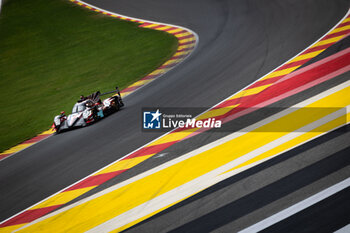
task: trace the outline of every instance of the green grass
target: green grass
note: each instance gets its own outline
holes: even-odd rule
[[[62,110],[70,112],[73,105],[81,94],[87,95],[94,91],[98,90],[102,92],[111,90],[117,85],[122,89],[149,73],[171,57],[177,47],[177,38],[163,32],[140,28],[134,23],[119,20],[90,11],[65,0],[4,0],[0,17],[0,152],[25,140],[31,138],[51,126],[54,117]]]

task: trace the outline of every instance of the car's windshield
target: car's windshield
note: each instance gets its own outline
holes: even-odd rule
[[[75,104],[72,110],[72,113],[76,113],[84,111],[86,107],[85,104]]]

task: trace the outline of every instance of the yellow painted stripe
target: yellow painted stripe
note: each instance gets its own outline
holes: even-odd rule
[[[20,144],[9,149],[4,151],[1,153],[0,154],[1,155],[6,154],[10,154],[15,153],[24,149],[36,143],[36,142],[32,143],[26,143]],[[55,133],[53,132],[56,132],[51,129],[50,129],[48,130],[47,130],[39,134],[40,135],[49,135]]]
[[[129,92],[122,92],[121,94],[122,99],[123,98],[133,92],[131,91]]]
[[[273,84],[267,84],[269,85],[264,85],[259,87],[248,89],[244,89],[246,90],[241,91],[228,99],[232,100],[231,99],[241,98],[245,96],[253,95],[259,93],[267,88]]]
[[[306,132],[306,133],[287,142],[274,148],[273,149],[262,154],[235,167],[231,169],[226,172],[225,173],[250,165],[274,156],[280,153],[296,146],[315,137],[320,135],[324,132],[327,132],[344,124],[344,116],[342,116],[319,127],[310,132]],[[347,122],[349,122],[350,114],[349,112],[346,117],[348,119]]]
[[[155,154],[150,154],[152,155],[145,155],[145,156],[128,159],[123,160],[119,161],[116,163],[111,165],[97,173],[95,175],[105,174],[106,173],[118,171],[128,169],[135,166],[140,163],[149,158],[153,156]]]
[[[346,19],[342,21],[342,23],[349,22],[350,20],[350,18],[346,18]]]
[[[299,67],[301,66],[299,65],[289,68],[273,72],[269,74],[261,79],[259,80],[264,80],[280,76],[286,75],[292,72]],[[294,62],[294,60],[290,62],[287,64]]]
[[[350,25],[348,25],[346,26],[340,27],[333,30],[332,31],[331,33],[334,33],[346,30],[350,29]]]
[[[20,225],[16,225],[4,227],[0,228],[0,233],[11,233],[25,225],[27,224],[18,224]]]
[[[224,115],[225,114],[238,106],[240,105],[238,104],[230,107],[227,107],[215,109],[213,109],[205,113],[200,115],[200,116],[195,119],[200,120],[201,120],[209,118],[213,118]]]
[[[92,187],[83,188],[69,191],[59,193],[53,196],[47,200],[31,208],[32,209],[37,209],[52,206],[56,205],[60,205],[65,204],[79,196],[94,188],[96,186],[92,186]]]
[[[136,82],[129,86],[129,87],[140,86],[148,83],[154,80],[151,79],[147,79],[145,80],[141,80]]]
[[[162,27],[156,29],[158,30],[166,30],[172,28],[172,26],[164,26]]]
[[[50,129],[48,130],[47,130],[43,132],[40,134],[38,135],[42,135],[53,134],[55,131],[51,129]]]
[[[177,56],[189,54],[191,51],[184,51],[180,52],[176,52],[173,56]]]
[[[187,48],[192,48],[190,47],[194,48],[194,45],[192,44],[187,44],[189,45],[185,45],[179,46],[177,50],[181,50]]]
[[[326,40],[322,40],[317,43],[311,47],[315,47],[328,44],[337,42],[337,41],[341,40],[344,36],[343,34],[342,36],[340,36],[332,38]]]
[[[141,27],[148,28],[152,28],[160,25],[158,24],[152,24],[144,26]]]
[[[177,63],[181,60],[179,59],[173,59],[171,60],[170,60],[164,63],[163,65],[168,65],[172,64]]]
[[[10,154],[15,153],[24,149],[34,144],[35,143],[27,143],[23,144],[20,144],[16,146],[4,151],[5,152],[0,153],[1,154]]]
[[[155,75],[162,74],[168,71],[170,69],[158,69],[149,74],[151,75]]]
[[[170,142],[178,141],[183,139],[193,133],[194,129],[190,129],[192,130],[185,130],[180,132],[176,132],[168,134],[162,137],[149,145],[150,146],[158,145]]]
[[[315,57],[325,50],[326,49],[322,49],[314,52],[304,54],[299,56],[295,58],[291,61],[289,63],[295,62],[298,61],[307,59],[311,59],[311,58]]]
[[[175,29],[167,31],[169,33],[174,33],[182,31],[184,29],[178,28],[176,29]]]
[[[107,221],[112,218],[136,207],[158,196],[176,188],[223,165],[228,163],[275,140],[325,116],[335,111],[331,108],[318,111],[309,111],[309,108],[332,106],[344,107],[350,104],[348,94],[350,91],[350,87],[348,87],[328,96],[290,114],[280,118],[257,129],[242,135],[218,146],[189,158],[134,182],[126,185],[87,202],[81,204],[58,214],[45,219],[24,229],[19,232],[84,232]],[[282,127],[285,127],[286,132],[275,132]]]
[[[194,42],[195,41],[195,37],[191,37],[184,39],[180,39],[179,42],[179,44],[184,43],[190,42]]]
[[[193,34],[189,32],[184,32],[186,33],[175,34],[175,36],[179,38],[182,37],[187,36]]]

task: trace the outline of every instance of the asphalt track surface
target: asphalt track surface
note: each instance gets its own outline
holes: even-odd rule
[[[160,78],[125,99],[126,108],[119,112],[92,126],[51,137],[15,155],[0,162],[1,202],[0,221],[32,205],[145,144],[160,135],[156,133],[142,133],[141,128],[141,107],[209,107],[246,86],[289,59],[318,39],[339,21],[345,14],[349,7],[349,0],[285,0],[251,0],[223,1],[205,0],[187,1],[183,0],[173,1],[166,0],[140,1],[93,0],[87,2],[108,10],[129,16],[184,26],[196,32],[199,36],[199,46],[186,61]],[[249,226],[269,215],[305,198],[350,176],[349,157],[350,137],[346,126],[286,153],[279,157],[220,183],[130,229],[134,232],[148,232],[173,231],[177,232],[236,231]],[[142,171],[173,158],[222,136],[208,133],[168,149],[167,156],[157,159],[151,159],[105,184],[101,188],[128,178]],[[286,107],[329,88],[349,78],[349,73],[282,101],[275,105]]]

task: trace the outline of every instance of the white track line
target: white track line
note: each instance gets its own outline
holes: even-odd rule
[[[62,191],[71,187],[87,178],[96,174],[109,166],[122,160],[144,147],[146,147],[167,134],[171,133],[169,132],[168,132],[144,145],[134,150],[126,155],[107,165],[96,171],[85,177],[66,187],[44,199],[27,208],[8,218],[1,222],[0,223],[1,224],[19,215],[29,209],[30,209],[39,204],[62,192]],[[175,68],[178,65],[182,63],[191,55],[198,45],[199,39],[198,34],[193,31],[187,28],[180,26],[153,21],[135,18],[126,16],[116,13],[102,9],[91,4],[89,4],[83,1],[82,1],[77,0],[81,3],[105,12],[112,14],[117,15],[128,18],[138,20],[149,23],[166,25],[169,26],[181,28],[190,31],[196,37],[196,41],[195,46],[193,50],[190,55],[189,55],[183,60],[178,64],[171,68]],[[50,135],[50,136],[36,143],[6,157],[0,160],[0,162],[6,159],[35,145],[51,137],[53,135]],[[133,92],[128,95],[129,96],[141,88],[139,88]],[[165,74],[165,73],[161,75],[161,76]]]
[[[350,231],[350,224],[349,224],[345,226],[340,229],[339,229],[333,233],[349,233]]]
[[[195,179],[151,200],[104,223],[91,230],[91,232],[103,232],[107,229],[120,227],[158,210],[177,202],[195,193],[213,185],[238,173],[250,168],[252,166],[247,166],[227,173],[223,173],[275,147],[293,139],[322,125],[343,115],[344,115],[344,109],[341,109],[286,135],[259,148],[208,173]],[[172,166],[176,164],[234,139],[253,130],[291,113],[298,108],[303,107],[350,86],[350,80],[304,101],[288,109],[267,118],[246,128],[243,132],[233,133],[225,137],[165,163],[145,172],[90,196],[68,206],[53,212],[24,226],[17,230],[21,230],[34,224],[63,212],[111,192],[136,181]]]
[[[293,215],[317,203],[350,186],[350,178],[348,178],[343,181],[328,188],[302,201],[287,208],[261,221],[239,232],[240,233],[247,233],[258,232],[267,228]]]
[[[233,168],[259,155],[276,147],[305,133],[306,128],[310,131],[315,128],[322,125],[345,114],[342,109],[325,117],[302,128],[305,128],[300,132],[293,132],[272,142],[241,157],[212,171],[178,187],[170,191],[140,205],[95,227],[86,232],[90,233],[109,232],[144,217],[168,206],[176,203],[200,191],[220,182],[237,173],[237,172],[226,174],[224,172]],[[247,169],[248,168],[240,169],[240,172]]]

